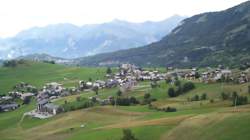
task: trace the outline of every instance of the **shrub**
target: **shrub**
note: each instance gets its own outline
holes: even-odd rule
[[[123,129],[123,138],[122,136],[121,140],[138,140],[137,137],[136,139],[134,135],[130,129]]]
[[[83,100],[79,102],[67,102],[67,103],[62,105],[63,110],[66,112],[75,110],[80,109],[92,107],[94,104],[94,103],[85,99],[86,100]]]
[[[179,96],[179,95],[183,94],[183,89],[181,85],[179,86],[178,86],[176,91],[175,92],[175,96]]]
[[[184,84],[183,87],[183,91],[184,93],[194,89],[195,87],[195,86],[192,82],[188,82]]]
[[[176,112],[177,110],[177,109],[172,107],[168,107],[163,110],[166,112]]]
[[[228,100],[230,98],[229,94],[227,94],[223,92],[222,91],[221,96],[222,100]]]
[[[130,103],[133,104],[139,104],[139,101],[134,97],[130,97]]]
[[[190,99],[192,100],[190,101],[199,101],[199,97],[200,96],[196,95]]]
[[[210,99],[210,103],[214,103],[214,99]]]
[[[174,83],[175,86],[180,86],[181,84],[182,83],[178,80],[177,79]]]
[[[112,74],[112,70],[109,66],[106,71],[107,74]]]
[[[205,93],[201,95],[201,100],[206,100],[207,98],[207,94]]]
[[[148,93],[144,94],[144,99],[148,99],[152,96]]]
[[[173,89],[172,87],[168,89],[168,93],[169,97],[176,97],[176,94],[174,88]]]
[[[239,96],[236,94],[235,96],[235,93],[232,99],[234,100],[232,100],[233,102],[233,106],[238,105],[243,105],[248,104],[248,100],[247,96]]]
[[[121,96],[122,94],[121,90],[118,90],[116,94],[118,95],[116,96]]]

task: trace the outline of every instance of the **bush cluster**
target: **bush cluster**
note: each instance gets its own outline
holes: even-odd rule
[[[189,91],[194,89],[195,87],[195,85],[191,82],[184,83],[182,86],[181,83],[177,82],[175,85],[177,86],[176,90],[172,87],[168,89],[168,93],[169,97],[176,97],[185,93]]]

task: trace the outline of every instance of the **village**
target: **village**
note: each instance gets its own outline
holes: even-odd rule
[[[107,69],[105,80],[98,80],[94,81],[90,80],[86,81],[81,80],[75,87],[67,88],[61,84],[57,82],[53,82],[45,84],[42,89],[38,89],[30,84],[22,82],[16,85],[13,90],[4,96],[0,97],[0,112],[14,111],[24,104],[28,104],[32,99],[35,99],[37,105],[36,109],[24,114],[27,115],[38,118],[43,119],[51,117],[55,115],[64,111],[64,108],[60,106],[53,103],[53,101],[59,98],[79,94],[83,94],[88,91],[94,91],[97,96],[99,89],[108,89],[118,87],[120,92],[125,93],[129,91],[134,89],[132,88],[142,81],[149,81],[153,84],[157,85],[161,81],[168,81],[172,84],[174,84],[175,80],[178,79],[195,82],[200,82],[208,84],[218,82],[232,82],[238,84],[248,83],[250,79],[249,70],[235,72],[227,68],[220,67],[214,68],[208,68],[200,70],[196,68],[188,69],[174,69],[170,67],[167,68],[166,72],[162,72],[155,70],[149,70],[140,68],[132,64],[122,64],[116,73],[112,73],[111,67]],[[110,97],[106,99],[101,99],[96,96],[88,98],[91,100],[94,98],[98,102],[103,105],[111,104],[111,99],[114,97]],[[17,103],[16,100],[17,99],[21,100],[22,102]]]

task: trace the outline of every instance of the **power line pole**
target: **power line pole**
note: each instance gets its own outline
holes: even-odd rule
[[[234,109],[236,113],[237,101],[237,97],[236,95],[234,103],[235,105]]]

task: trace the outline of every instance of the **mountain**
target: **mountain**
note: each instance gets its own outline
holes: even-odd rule
[[[77,59],[78,63],[82,65],[114,65],[126,62],[133,63],[140,66],[170,66],[181,67],[204,66],[215,66],[221,64],[229,66],[236,66],[250,61],[250,1],[246,2],[234,7],[223,11],[206,13],[193,16],[182,21],[180,25],[177,27],[169,34],[159,41],[146,46],[127,50],[119,51],[112,53],[108,53]]]
[[[11,58],[37,53],[45,53],[53,56],[67,58],[75,58],[79,57],[92,55],[100,53],[110,52],[137,47],[151,43],[159,40],[177,26],[179,22],[185,18],[177,15],[169,18],[163,21],[156,22],[132,23],[120,20],[114,20],[108,23],[78,26],[71,24],[61,24],[49,25],[45,27],[36,27],[23,31],[19,33],[14,37],[9,38],[0,40],[0,58]]]
[[[68,65],[73,64],[73,61],[69,59],[66,59],[58,57],[54,57],[47,54],[32,54],[24,56],[19,56],[19,57],[15,59],[31,60],[32,61],[53,61],[58,64],[66,64]]]

